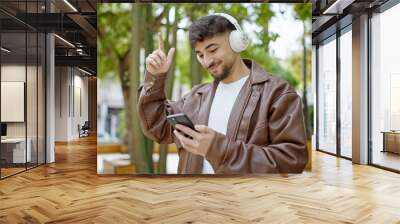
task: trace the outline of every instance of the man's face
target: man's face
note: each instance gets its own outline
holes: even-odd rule
[[[207,38],[200,42],[198,41],[195,45],[195,50],[198,60],[205,69],[213,76],[215,80],[220,81],[228,77],[231,72],[232,67],[235,60],[235,53],[231,48],[229,44],[229,32],[215,35],[213,37]]]

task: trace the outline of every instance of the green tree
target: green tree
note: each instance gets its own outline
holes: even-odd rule
[[[312,18],[311,7],[312,7],[311,3],[300,3],[294,5],[294,10],[297,19],[301,21],[303,25],[303,34],[301,40],[302,45],[303,49],[302,62],[302,78],[303,98],[302,96],[303,104],[303,112],[305,120],[307,137],[310,138],[312,130],[312,117],[309,117],[307,98],[307,80],[308,80],[307,76],[310,76],[310,73],[307,72],[307,64],[309,64],[307,58],[307,51],[311,51],[311,49],[307,49],[306,37],[310,35],[309,26],[307,25],[311,24],[311,16]]]
[[[126,136],[124,141],[128,146],[132,161],[140,173],[153,173],[151,149],[153,147],[149,144],[145,144],[149,141],[144,135],[141,130],[136,112],[135,92],[139,84],[139,79],[140,75],[138,70],[140,63],[139,53],[140,49],[140,45],[143,41],[142,35],[132,35],[132,33],[140,34],[144,29],[143,24],[140,19],[144,10],[144,5],[140,5],[122,4],[100,4],[98,11],[98,37],[97,41],[98,55],[99,79],[108,77],[118,81],[121,85],[125,108],[124,115],[125,113]]]
[[[261,44],[258,46],[264,48],[266,53],[269,54],[270,52],[270,47],[271,42],[275,41],[279,36],[279,35],[275,33],[271,33],[269,30],[269,24],[271,19],[274,15],[274,13],[271,9],[270,4],[257,4],[255,7],[255,13],[257,17],[255,21],[258,25],[262,27],[262,31],[257,34],[259,39],[261,40]]]
[[[183,9],[184,13],[187,17],[189,19],[190,23],[189,25],[201,17],[207,15],[210,8],[210,4],[201,4],[197,3],[195,4],[184,4]],[[189,44],[188,46],[190,50],[190,84],[192,87],[195,85],[202,83],[202,78],[204,74],[203,70],[200,64],[197,59],[196,55],[193,49],[192,50]]]

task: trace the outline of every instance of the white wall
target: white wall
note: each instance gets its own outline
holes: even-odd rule
[[[1,68],[1,81],[18,81],[25,82],[26,67],[21,65],[2,65]],[[23,122],[9,122],[11,123],[7,123],[7,136],[10,137],[25,137],[25,123]],[[1,110],[5,110],[8,108],[1,108]]]
[[[56,80],[55,87],[56,85],[55,98],[55,124],[56,128],[55,137],[55,141],[67,141],[79,138],[78,128],[78,124],[83,125],[88,119],[88,78],[81,72],[75,68],[69,67],[56,67],[55,72]]]
[[[3,101],[1,106],[2,113],[22,113],[22,121],[14,122],[6,122],[7,126],[7,138],[24,138],[26,135],[29,140],[29,147],[31,150],[32,160],[30,161],[36,162],[36,158],[39,158],[39,163],[44,163],[44,150],[45,145],[44,138],[44,126],[45,124],[43,108],[44,110],[44,91],[43,75],[41,67],[31,66],[27,66],[19,64],[3,64],[1,67],[1,76],[2,86],[6,82],[22,82],[26,84],[26,107],[25,104],[25,100],[23,100],[22,105],[18,109],[11,106],[4,106]],[[5,90],[7,89],[2,89],[2,98],[10,98],[5,94],[11,94]],[[19,94],[24,94],[24,90],[25,89],[19,89]],[[24,117],[26,111],[26,121]],[[24,95],[20,98],[25,98]],[[37,152],[40,155],[37,157]]]
[[[5,81],[6,82],[8,81],[13,82],[11,81],[25,82],[25,79],[26,69],[25,65],[2,65],[1,68],[1,81]],[[7,136],[10,137],[25,137],[25,122],[7,122]],[[7,108],[1,108],[1,110],[7,110]],[[32,69],[28,65],[28,70]],[[27,95],[29,96],[32,94],[28,93]]]
[[[67,141],[68,137],[68,119],[67,119],[69,115],[68,110],[68,102],[69,98],[68,93],[69,78],[68,73],[68,67],[56,67],[55,70],[55,141]]]

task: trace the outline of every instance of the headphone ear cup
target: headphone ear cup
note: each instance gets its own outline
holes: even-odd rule
[[[229,37],[229,42],[232,49],[234,51],[238,53],[239,53],[243,51],[247,48],[248,42],[248,41],[247,37],[243,35],[240,31],[236,30],[232,30]]]

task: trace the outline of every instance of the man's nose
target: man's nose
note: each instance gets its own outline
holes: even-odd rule
[[[209,57],[205,57],[204,60],[207,67],[207,68],[211,65],[213,64],[214,60],[213,58]]]

